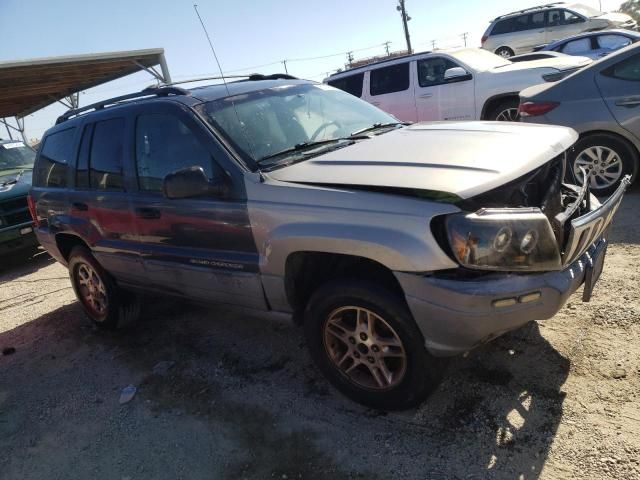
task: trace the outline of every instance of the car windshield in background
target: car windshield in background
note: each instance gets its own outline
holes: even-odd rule
[[[586,5],[578,4],[568,5],[567,8],[575,12],[588,17],[594,17],[599,16],[603,14],[602,12],[590,7]]]
[[[0,144],[0,170],[8,170],[28,168],[33,168],[35,158],[35,154],[34,150],[26,146],[21,142],[10,142]]]
[[[348,139],[353,132],[362,131],[377,124],[385,126],[399,123],[395,118],[362,100],[342,91],[326,85],[305,84],[272,88],[226,98],[206,103],[198,108],[206,120],[229,140],[239,152],[256,163],[268,158],[270,165],[287,156],[322,152],[342,145],[341,139]]]

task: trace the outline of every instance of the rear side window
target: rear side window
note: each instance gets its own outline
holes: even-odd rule
[[[610,67],[603,72],[604,75],[623,80],[632,81],[640,81],[640,54],[637,54]]]
[[[94,130],[90,153],[90,187],[97,190],[124,190],[123,171],[123,145],[124,121],[121,117],[98,122],[94,124]]]
[[[164,177],[169,173],[192,166],[199,166],[203,168],[208,178],[212,178],[213,172],[213,163],[211,155],[189,128],[176,116],[169,114],[146,114],[138,116],[136,123],[136,163],[139,189],[145,191],[161,192]]]
[[[529,24],[529,15],[521,15],[523,16],[515,17],[513,32],[514,31],[522,31],[530,29]]]
[[[616,50],[624,47],[632,43],[630,38],[621,35],[609,34],[606,34],[597,36],[597,43],[600,48],[605,49]]]
[[[89,151],[91,144],[91,134],[93,130],[93,124],[88,124],[84,128],[80,145],[76,167],[76,188],[81,189],[85,189],[89,188],[89,170],[88,166],[89,156]]]
[[[34,186],[54,188],[63,188],[67,186],[69,163],[73,154],[73,144],[75,128],[71,128],[50,134],[46,137],[36,164],[33,176],[33,182]]]
[[[407,90],[410,84],[409,73],[409,63],[407,62],[376,69],[370,72],[370,94],[373,96],[402,91]]]
[[[497,35],[502,34],[509,33],[513,32],[514,26],[514,18],[510,18],[498,21],[492,30],[491,35]]]
[[[353,95],[357,97],[361,97],[363,88],[364,73],[360,73],[352,75],[333,80],[328,81],[328,84],[334,87],[344,91]]]

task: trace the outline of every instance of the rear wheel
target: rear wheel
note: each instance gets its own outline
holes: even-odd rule
[[[518,111],[519,103],[519,98],[508,98],[501,101],[493,108],[491,110],[487,116],[489,120],[502,121],[517,122],[519,119]]]
[[[134,294],[118,288],[114,281],[95,259],[87,248],[80,246],[73,248],[70,254],[68,264],[70,277],[74,291],[86,314],[92,322],[100,328],[113,329],[133,322],[139,316],[140,306],[138,299]]]
[[[581,184],[585,181],[584,171],[592,193],[599,196],[608,196],[615,191],[625,175],[635,175],[638,167],[638,156],[634,149],[623,140],[613,135],[603,133],[585,136],[578,141],[568,155],[568,165],[571,171],[569,181]]]
[[[513,56],[514,55],[514,51],[508,47],[502,46],[504,47],[499,47],[495,52],[495,54],[500,56],[504,58],[508,58]]]
[[[420,403],[437,386],[439,361],[426,352],[422,335],[401,298],[385,289],[357,280],[342,280],[328,283],[315,292],[309,302],[305,312],[305,334],[312,358],[321,371],[336,388],[355,401],[371,407],[388,410],[409,408]]]

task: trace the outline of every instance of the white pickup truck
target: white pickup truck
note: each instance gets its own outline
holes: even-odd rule
[[[540,83],[556,81],[591,63],[590,58],[570,56],[522,62],[513,62],[482,49],[464,48],[421,53],[395,58],[353,69],[330,76],[323,82],[348,92],[390,113],[400,120],[409,122],[443,120],[497,120],[516,121],[519,101],[518,93],[523,89]]]

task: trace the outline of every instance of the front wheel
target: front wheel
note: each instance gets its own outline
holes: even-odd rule
[[[140,308],[139,300],[134,294],[120,289],[109,275],[96,260],[87,248],[80,246],[73,248],[70,254],[68,264],[70,277],[74,291],[86,314],[96,326],[106,329],[115,329],[133,322],[139,316]]]
[[[355,401],[374,408],[392,410],[409,408],[422,402],[437,384],[439,369],[437,365],[438,361],[425,350],[423,337],[401,297],[375,285],[356,280],[344,280],[329,282],[314,293],[307,306],[305,313],[305,334],[312,358],[321,371],[336,388]]]
[[[598,196],[607,196],[613,193],[617,188],[625,175],[635,176],[638,166],[638,156],[634,149],[623,140],[613,135],[602,133],[585,136],[578,141],[568,155],[568,164],[570,171],[568,181],[572,183],[584,184],[585,178],[585,173],[590,185],[591,192]]]

